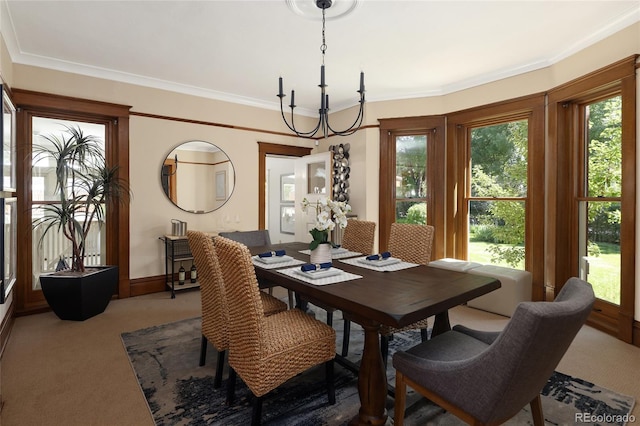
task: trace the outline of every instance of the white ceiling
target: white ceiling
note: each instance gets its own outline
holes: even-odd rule
[[[285,0],[236,1],[103,1],[99,0],[49,1],[1,0],[1,30],[14,63],[38,66],[268,108],[277,108],[278,77],[283,76],[285,94],[295,87],[296,101],[302,113],[316,114],[319,103],[319,70],[321,62],[321,13],[311,0],[289,0],[300,9],[316,13],[313,20],[294,13]],[[358,0],[351,12],[337,19],[326,19],[326,81],[333,111],[356,104],[360,70],[364,70],[367,101],[374,101],[440,95],[548,66],[640,20],[640,1],[438,1]],[[354,0],[336,0],[327,14],[351,7]]]

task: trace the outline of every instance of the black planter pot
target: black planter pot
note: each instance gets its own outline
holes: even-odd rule
[[[118,266],[99,266],[90,267],[91,271],[81,276],[72,276],[56,273],[39,276],[43,293],[49,305],[57,316],[63,320],[83,321],[104,312],[116,289],[118,281]]]

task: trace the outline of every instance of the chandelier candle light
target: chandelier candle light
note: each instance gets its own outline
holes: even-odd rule
[[[351,211],[351,207],[348,203],[334,201],[327,198],[322,198],[314,202],[310,202],[307,198],[304,198],[301,205],[304,212],[308,212],[311,207],[315,210],[316,217],[314,228],[309,231],[313,239],[309,246],[311,253],[311,263],[316,264],[331,262],[331,249],[333,245],[329,240],[329,234],[337,225],[342,229],[346,228],[347,224],[347,219],[346,214]]]
[[[325,54],[327,47],[325,39],[325,12],[332,4],[332,0],[315,0],[316,6],[322,10],[322,44],[320,48],[322,55],[322,63],[320,71],[320,81],[321,95],[318,122],[314,129],[305,132],[297,130],[294,123],[295,91],[291,90],[291,99],[289,107],[291,108],[291,124],[286,119],[283,107],[283,99],[286,95],[283,92],[283,78],[279,76],[279,92],[277,96],[280,98],[280,106],[283,120],[289,129],[294,132],[297,136],[305,138],[313,138],[321,128],[323,136],[327,139],[329,130],[335,135],[342,136],[348,136],[354,134],[360,127],[362,123],[364,115],[365,92],[364,79],[364,72],[360,72],[360,86],[357,92],[360,96],[359,104],[360,103],[358,115],[352,125],[347,129],[340,131],[333,129],[329,123],[329,96],[326,92],[325,75]]]

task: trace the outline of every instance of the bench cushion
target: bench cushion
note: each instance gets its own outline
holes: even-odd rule
[[[527,301],[531,301],[532,285],[532,278],[530,272],[511,268],[492,265],[484,265],[466,271],[470,273],[496,278],[501,281],[501,288],[472,300],[467,303],[468,306],[506,316],[511,317],[516,307],[520,302]]]

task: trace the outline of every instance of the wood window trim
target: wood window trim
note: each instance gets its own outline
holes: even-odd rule
[[[445,116],[420,116],[414,117],[380,119],[380,156],[379,205],[379,247],[380,251],[387,250],[391,223],[395,222],[395,178],[396,156],[394,139],[396,135],[407,134],[432,133],[427,148],[427,156],[430,160],[427,170],[427,198],[428,224],[433,225],[435,229],[432,258],[436,259],[444,256],[445,227],[444,223],[445,211],[444,207],[445,193]]]
[[[621,204],[622,211],[621,236],[621,289],[620,306],[616,315],[604,301],[597,303],[588,323],[615,336],[628,343],[638,344],[638,338],[634,336],[635,289],[636,191],[636,119],[637,109],[635,72],[639,55],[634,55],[550,90],[548,96],[548,163],[550,167],[548,178],[549,189],[546,202],[549,211],[574,211],[575,188],[566,182],[574,182],[576,149],[574,142],[581,137],[578,121],[580,104],[610,95],[620,94],[622,98],[622,184],[623,192]],[[547,218],[546,277],[545,288],[548,298],[555,297],[564,282],[575,274],[577,262],[566,247],[566,241],[575,241],[577,229],[566,222],[566,215],[556,215]]]
[[[545,97],[544,92],[452,113],[447,116],[447,157],[448,161],[447,180],[447,209],[446,224],[447,246],[446,257],[465,258],[467,251],[467,230],[465,201],[466,197],[465,189],[468,185],[468,143],[471,128],[502,123],[515,120],[528,119],[529,123],[528,128],[529,145],[528,150],[528,188],[526,200],[526,213],[527,221],[525,231],[526,251],[525,268],[532,273],[532,300],[544,300],[544,233],[538,231],[544,228],[544,193],[545,171],[544,119]]]
[[[23,141],[30,141],[31,124],[30,119],[33,115],[72,120],[95,120],[106,125],[105,130],[114,143],[106,147],[107,164],[117,164],[119,168],[119,177],[129,183],[129,106],[36,92],[18,89],[13,89],[14,101],[18,110],[17,118],[18,126],[18,158],[27,158],[31,148]],[[20,160],[17,164],[17,194],[20,211],[30,211],[18,217],[18,226],[23,232],[18,243],[21,255],[18,266],[18,275],[21,289],[16,292],[17,305],[16,309],[18,313],[36,312],[47,308],[43,295],[33,297],[32,285],[31,226],[30,202],[31,198],[31,174],[28,163]],[[107,230],[109,237],[106,247],[106,263],[119,266],[119,282],[117,290],[117,298],[130,297],[130,286],[129,233],[130,227],[128,203],[120,203],[111,207],[107,221]]]

